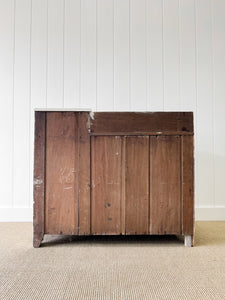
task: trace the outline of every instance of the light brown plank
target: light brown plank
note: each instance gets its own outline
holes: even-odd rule
[[[147,234],[148,232],[149,191],[149,136],[138,136],[136,137],[126,137],[126,181],[125,192],[126,210],[125,214],[126,222],[126,234]]]
[[[91,195],[91,234],[121,234],[121,217],[120,213],[121,197],[121,137],[97,137],[91,137],[91,184],[92,188]]]
[[[90,234],[90,136],[89,131],[90,117],[88,112],[80,112],[78,116],[79,130],[79,234],[82,235]]]
[[[156,136],[150,138],[150,172],[151,176],[150,181],[150,234],[181,234],[181,229],[181,177],[180,173],[181,167],[181,155],[180,150],[181,144],[179,136]]]
[[[182,134],[189,133],[193,133],[193,112],[128,112],[94,112],[91,122],[91,134],[104,134],[119,133],[128,134],[135,133],[136,135],[145,133],[158,134],[166,133]]]
[[[183,211],[183,230],[182,230],[184,235],[193,235],[194,231],[194,156],[194,140],[193,136],[188,137],[186,137],[188,136],[182,137],[182,163],[183,161],[182,170],[182,189]]]
[[[46,137],[46,195],[45,218],[45,233],[54,234],[78,234],[78,172],[79,168],[78,161],[78,153],[76,145],[78,141],[77,130],[77,121],[76,114],[72,112],[47,112]]]
[[[45,126],[46,122],[45,118],[46,118],[45,112],[35,112],[35,127],[34,160],[34,177],[33,188],[34,186],[33,193],[34,203],[33,226],[33,247],[39,247],[44,235],[44,211],[45,189]]]

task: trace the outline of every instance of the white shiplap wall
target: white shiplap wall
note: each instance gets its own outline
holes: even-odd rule
[[[32,220],[32,192],[34,108],[89,108],[95,110],[136,111],[176,111],[183,110],[194,111],[195,120],[196,192],[196,219],[225,219],[225,0],[220,0],[0,0],[0,90],[1,112],[0,125],[1,147],[0,164],[1,168],[0,179],[0,221],[21,221]]]

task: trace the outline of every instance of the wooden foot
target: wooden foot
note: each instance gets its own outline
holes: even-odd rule
[[[185,235],[184,238],[184,243],[185,247],[192,247],[193,245],[193,236],[191,235]]]
[[[33,247],[35,248],[39,248],[44,236],[44,235],[40,237],[34,237],[33,240]]]

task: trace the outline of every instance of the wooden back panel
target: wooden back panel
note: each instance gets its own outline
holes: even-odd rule
[[[44,233],[55,234],[122,234],[193,234],[194,228],[194,185],[193,114],[180,112],[174,113],[101,113],[89,114],[89,112],[36,112],[35,136],[34,203],[34,243],[38,244],[38,240]]]

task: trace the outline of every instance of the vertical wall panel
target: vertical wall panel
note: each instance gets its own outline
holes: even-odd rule
[[[195,58],[196,60],[195,51],[195,0],[180,0],[180,12],[179,10],[180,17],[180,21],[179,25],[180,29],[179,35],[180,45],[180,104],[180,110],[195,111],[196,107],[196,77]]]
[[[47,107],[57,108],[58,107],[63,107],[63,103],[64,101],[63,97],[64,91],[64,83],[63,79],[64,69],[63,65],[64,61],[64,17],[65,13],[64,8],[64,0],[48,0],[48,54],[47,77]]]
[[[131,0],[130,3],[130,86],[131,110],[146,110],[147,102],[147,70],[146,65],[147,61],[146,56],[146,0]]]
[[[196,39],[197,43],[196,45],[197,55],[196,60],[197,76],[197,126],[196,130],[197,152],[197,174],[198,176],[196,188],[196,205],[213,205],[214,189],[214,178],[213,155],[213,101],[212,62],[212,29],[211,6],[211,0],[198,0],[196,3]],[[207,165],[207,172],[205,171]]]
[[[30,76],[31,83],[30,100],[30,155],[31,159],[30,168],[30,205],[32,208],[33,198],[33,162],[34,148],[33,150],[34,136],[34,108],[44,108],[46,105],[46,91],[47,61],[47,6],[48,2],[44,0],[32,0],[31,23],[31,46],[30,53],[31,57]]]
[[[147,0],[147,17],[147,36],[146,43],[147,41],[148,71],[148,109],[151,111],[163,111],[164,107],[164,85],[163,62],[163,25],[162,12],[163,14],[162,5],[162,0],[157,1],[153,0]]]
[[[129,0],[123,0],[125,1],[118,0],[114,0],[114,25],[115,23],[114,32],[114,68],[115,66],[114,75],[114,100],[115,110],[124,111],[129,111],[130,96],[129,73],[130,68],[129,61],[129,45],[130,41],[129,32]]]
[[[64,63],[63,70],[64,76],[63,81],[64,103],[64,107],[79,107],[80,93],[80,31],[80,17],[81,19],[80,10],[80,0],[64,0],[65,2],[64,38],[63,53],[63,57]]]
[[[13,83],[14,53],[14,0],[5,0],[0,2],[0,71],[0,100],[2,111],[0,122],[1,150],[0,161],[1,169],[0,180],[1,184],[0,195],[0,206],[8,206],[12,204],[12,199],[13,183],[12,179],[13,161],[12,162],[13,154]]]
[[[97,0],[97,110],[113,110],[114,106],[114,17],[113,0]]]
[[[214,144],[215,182],[215,200],[214,204],[217,206],[225,206],[225,186],[224,182],[225,174],[225,140],[224,136],[225,128],[225,81],[224,82],[225,74],[225,2],[222,0],[213,1],[214,5],[213,10],[213,49],[214,71],[214,76],[213,80],[214,84],[213,112],[214,124],[214,133],[213,131],[214,139]]]
[[[179,0],[172,0],[168,1],[164,0],[163,3],[163,41],[164,59],[163,57],[164,65],[164,106],[165,110],[171,111],[175,111],[180,110],[179,80]]]
[[[29,140],[30,142],[30,36],[31,14],[31,0],[22,0],[16,1],[15,14],[15,55],[14,78],[14,171],[14,178],[13,203],[15,207],[27,207],[30,203],[29,195],[30,165],[30,159],[29,155],[30,145]]]
[[[87,108],[91,109],[96,110],[96,0],[82,0],[81,3],[81,63],[80,61],[81,67],[81,93],[80,106],[83,108]]]

